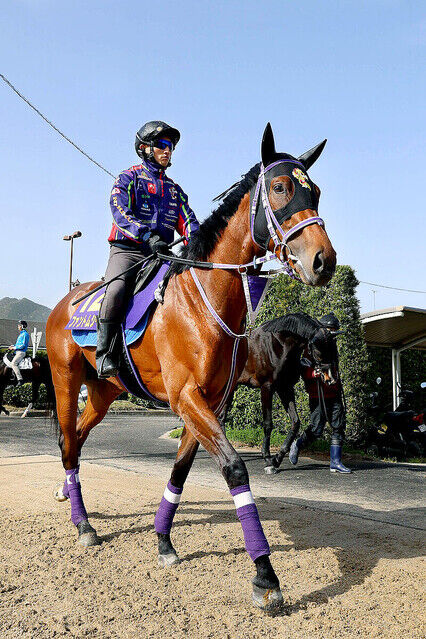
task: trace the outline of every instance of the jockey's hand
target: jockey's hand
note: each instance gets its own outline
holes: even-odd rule
[[[153,234],[148,240],[148,244],[153,254],[155,255],[159,253],[163,255],[172,255],[172,253],[168,246],[169,245],[156,234]]]
[[[13,350],[14,349],[14,345],[10,345],[8,348],[8,350]]]

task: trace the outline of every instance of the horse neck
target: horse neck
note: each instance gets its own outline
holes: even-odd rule
[[[247,308],[240,274],[235,270],[215,269],[201,273],[197,272],[204,289],[211,303],[220,316],[235,332],[239,332],[241,324],[247,312]],[[249,206],[249,193],[247,193],[242,200],[237,210],[231,218],[207,260],[214,263],[243,264],[250,262],[254,256],[264,254],[253,243],[250,231]]]

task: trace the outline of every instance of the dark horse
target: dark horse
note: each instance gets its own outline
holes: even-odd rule
[[[38,399],[40,385],[45,383],[49,406],[54,404],[54,391],[49,363],[47,359],[39,357],[31,358],[32,364],[32,369],[21,369],[21,371],[24,383],[32,383],[32,394],[31,403],[33,407]],[[3,394],[6,387],[15,385],[16,381],[12,369],[1,362],[0,367],[0,415],[3,411],[7,416],[9,413],[2,404],[3,400]]]
[[[333,383],[332,363],[336,361],[336,346],[333,334],[306,313],[298,312],[267,321],[253,331],[248,341],[248,358],[244,369],[237,383],[252,388],[260,388],[264,434],[262,446],[262,455],[266,463],[265,472],[270,475],[276,472],[289,449],[300,428],[300,422],[295,402],[294,387],[300,376],[300,362],[303,351],[307,348],[317,366],[325,383]],[[272,457],[270,451],[270,438],[273,427],[272,416],[272,402],[274,393],[278,394],[291,422],[291,427],[279,452]]]
[[[325,141],[297,159],[290,155],[276,152],[271,126],[267,124],[262,143],[262,163],[253,167],[239,183],[230,188],[222,204],[205,220],[189,245],[182,250],[181,256],[189,260],[232,264],[232,268],[201,269],[178,266],[174,268],[165,292],[164,303],[158,306],[151,318],[144,336],[130,346],[133,362],[150,393],[166,403],[185,423],[176,460],[155,520],[160,566],[178,563],[179,559],[170,539],[173,518],[187,477],[200,444],[205,448],[218,465],[232,494],[243,529],[246,547],[256,566],[256,575],[253,581],[253,600],[262,608],[272,607],[282,600],[279,582],[269,559],[270,552],[249,487],[249,478],[244,462],[225,436],[217,416],[226,388],[232,389],[244,366],[247,356],[247,342],[243,334],[247,309],[239,267],[265,255],[268,248],[281,261],[287,260],[305,283],[314,286],[326,285],[335,271],[336,255],[317,213],[319,190],[305,173],[323,150]],[[64,329],[74,310],[72,303],[99,283],[89,283],[72,290],[53,310],[47,322],[47,347],[56,394],[58,419],[62,433],[61,443],[62,459],[66,475],[65,495],[71,501],[71,519],[77,527],[80,543],[90,546],[100,542],[89,522],[82,498],[78,470],[80,451],[91,429],[103,419],[111,403],[124,390],[118,378],[103,380],[95,378],[95,347],[80,348],[73,340],[70,331]],[[86,408],[77,422],[77,398],[82,382],[89,389]]]

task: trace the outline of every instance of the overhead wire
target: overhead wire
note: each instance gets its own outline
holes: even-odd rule
[[[26,103],[50,126],[78,151],[103,171],[115,179],[117,177],[109,171],[82,149],[67,136],[46,117],[2,74],[0,72],[0,78]],[[426,291],[422,291],[389,286],[363,281],[359,283],[387,289],[413,293],[426,294]]]
[[[364,281],[358,281],[362,284],[370,285],[372,286],[376,286],[382,288],[406,292],[424,294],[426,294],[426,291],[424,291],[409,289],[395,287],[378,284]]]
[[[59,129],[32,104],[4,75],[0,73],[0,77],[14,92],[36,112],[42,119],[58,133],[68,142],[82,154],[93,163],[106,173],[115,179],[117,178],[108,170],[104,167],[76,144],[67,136]]]

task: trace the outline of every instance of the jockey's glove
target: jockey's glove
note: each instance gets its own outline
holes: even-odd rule
[[[164,255],[171,255],[172,253],[168,246],[167,242],[160,238],[160,236],[156,234],[152,234],[148,239],[148,244],[153,254],[155,255],[159,254]]]

